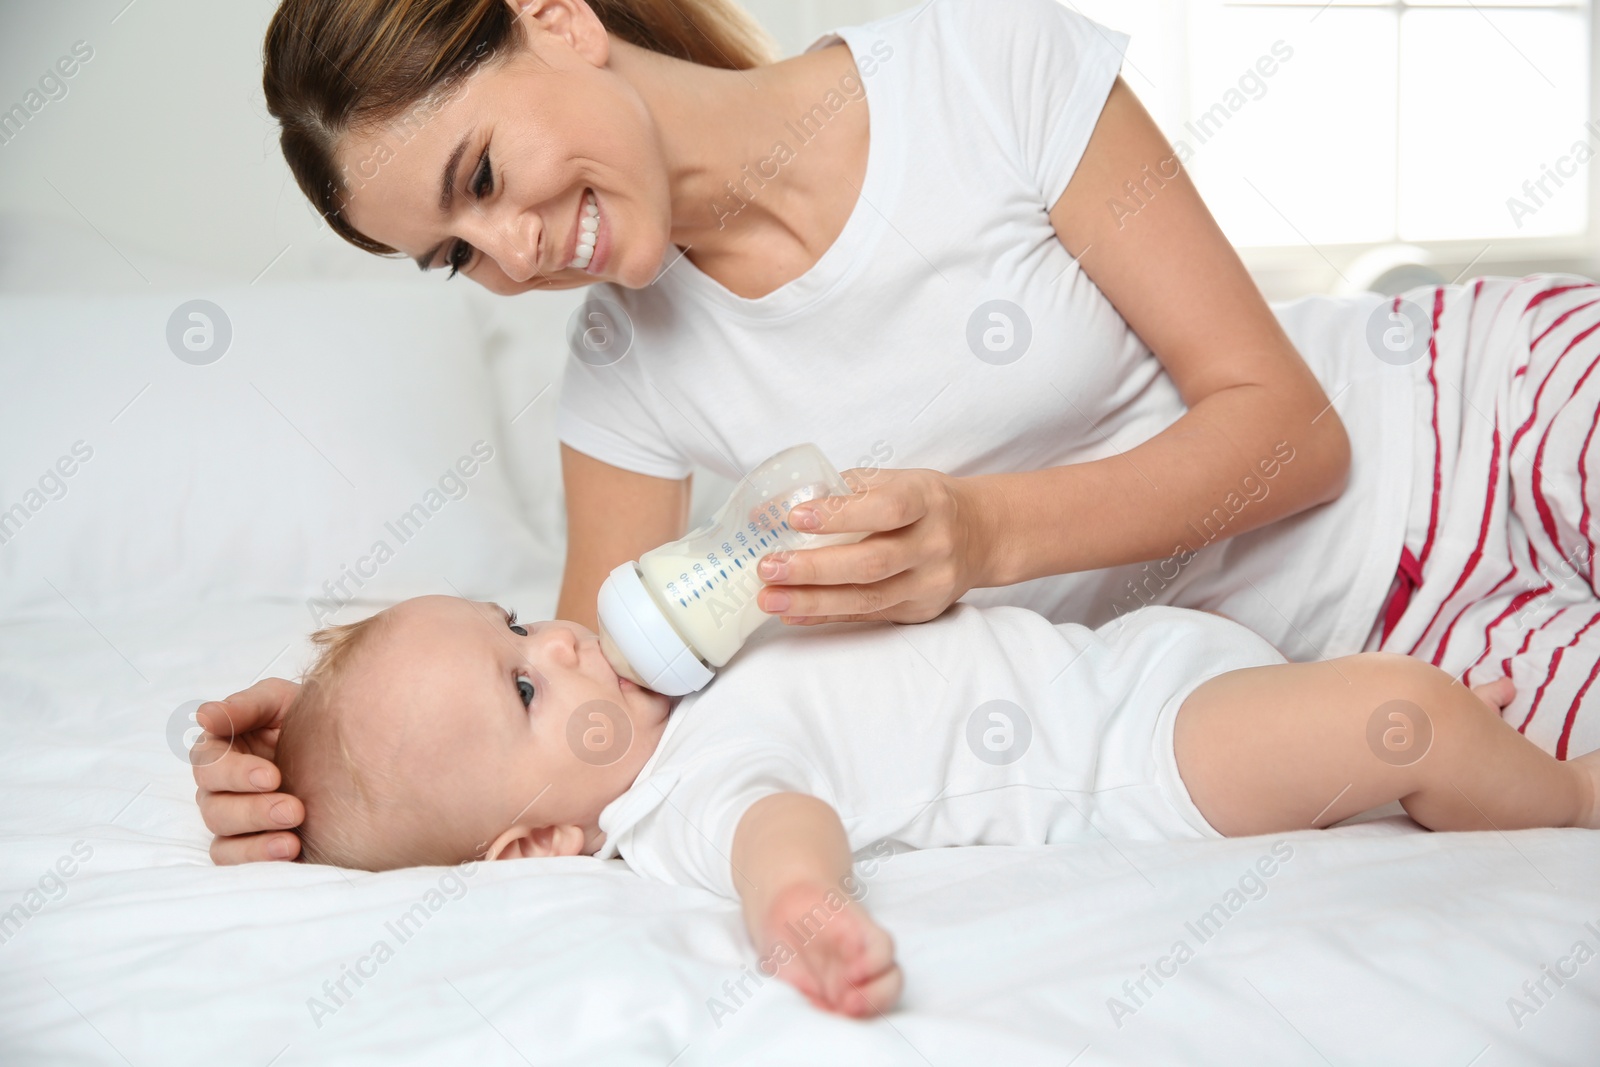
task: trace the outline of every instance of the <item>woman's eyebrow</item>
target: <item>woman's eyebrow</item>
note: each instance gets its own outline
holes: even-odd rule
[[[455,175],[466,150],[470,135],[463,136],[448,158],[441,175],[438,209],[441,215],[447,214],[452,203],[455,186]],[[442,241],[416,260],[419,270],[426,272],[446,242]]]
[[[463,136],[449,157],[442,172],[438,208],[441,215],[448,213],[453,197],[455,185],[454,177],[467,147],[470,134]]]

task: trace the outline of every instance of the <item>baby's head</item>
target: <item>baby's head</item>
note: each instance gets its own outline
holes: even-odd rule
[[[671,700],[617,675],[601,652],[596,634],[562,620],[520,624],[500,606],[439,595],[410,599],[356,623],[326,628],[312,635],[321,655],[302,680],[302,690],[287,712],[275,754],[286,791],[302,799],[306,814],[300,832],[306,861],[372,870],[459,863],[469,859],[589,853],[597,847],[599,812],[633,783],[662,736]]]

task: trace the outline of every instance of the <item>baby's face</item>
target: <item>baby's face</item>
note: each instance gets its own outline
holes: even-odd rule
[[[391,607],[391,624],[349,668],[348,732],[353,759],[363,766],[385,765],[407,793],[407,804],[462,843],[462,855],[482,855],[509,828],[568,827],[551,845],[543,838],[513,846],[511,855],[590,852],[599,845],[599,811],[630,787],[655,749],[665,726],[671,699],[618,676],[601,652],[595,633],[563,620],[512,624],[499,605],[428,595]]]

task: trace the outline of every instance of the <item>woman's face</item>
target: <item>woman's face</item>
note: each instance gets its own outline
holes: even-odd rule
[[[606,66],[611,42],[583,0],[549,0],[519,18],[523,41],[509,54],[486,56],[457,88],[413,107],[381,131],[346,136],[336,157],[348,186],[347,218],[360,232],[414,257],[424,269],[455,269],[497,294],[577,287],[605,280],[640,289],[654,280],[668,248],[671,214],[666,169],[654,121],[631,84]],[[587,268],[575,266],[589,191],[598,205],[596,244]]]

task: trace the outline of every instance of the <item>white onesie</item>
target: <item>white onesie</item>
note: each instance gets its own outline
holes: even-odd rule
[[[888,838],[916,848],[988,844],[1040,844],[1106,837],[1132,839],[1219,837],[1193,804],[1178,772],[1171,739],[1178,705],[1201,682],[1232,669],[1287,662],[1271,644],[1244,626],[1208,613],[1163,606],[1145,607],[1095,629],[1051,621],[1027,608],[957,603],[939,618],[919,625],[836,623],[803,628],[774,623],[760,630],[704,690],[678,699],[656,751],[630,789],[601,812],[602,859],[619,854],[643,876],[736,896],[729,860],[737,822],[754,802],[776,792],[800,792],[819,797],[839,812],[853,852]]]

